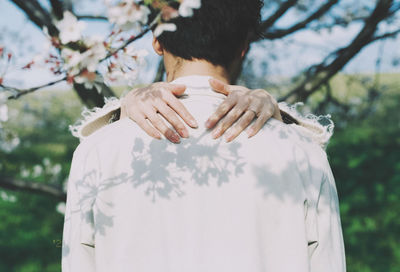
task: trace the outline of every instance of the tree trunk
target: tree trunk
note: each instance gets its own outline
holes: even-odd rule
[[[75,83],[73,86],[78,95],[82,102],[83,103],[89,108],[98,107],[102,107],[104,104],[104,98],[107,97],[115,97],[115,95],[111,89],[106,85],[104,83],[98,84],[98,83],[90,89],[88,89],[83,85],[85,84],[79,84]],[[101,90],[100,91],[96,88],[101,88]]]

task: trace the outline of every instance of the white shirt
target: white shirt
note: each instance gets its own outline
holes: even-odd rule
[[[294,125],[286,125],[274,119],[269,120],[257,135],[249,139],[243,133],[231,143],[227,143],[222,139],[214,140],[203,124],[225,97],[210,90],[207,77],[201,76],[182,77],[173,82],[187,85],[186,96],[182,97],[182,101],[199,123],[199,128],[190,130],[190,138],[182,140],[180,144],[173,144],[165,140],[152,139],[128,118],[116,122],[100,129],[82,141],[74,153],[68,185],[67,204],[64,227],[62,268],[64,272],[94,271],[175,272],[223,272],[304,271],[338,272],[345,271],[345,261],[336,187],[324,150]]]

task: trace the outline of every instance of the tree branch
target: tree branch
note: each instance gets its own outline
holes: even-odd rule
[[[63,2],[59,0],[49,0],[50,3],[52,8],[52,14],[58,19],[56,20],[61,20],[63,18],[64,8]]]
[[[37,193],[53,197],[61,201],[66,202],[66,193],[62,189],[62,188],[57,186],[46,184],[35,182],[31,182],[15,179],[8,177],[0,176],[0,187],[8,190],[21,191]]]
[[[132,37],[124,42],[122,45],[111,52],[108,53],[105,58],[100,61],[101,62],[109,58],[119,51],[123,49],[130,44],[135,41],[139,39],[149,32],[152,28],[152,27],[156,25],[160,18],[161,14],[160,12],[154,19],[141,33],[137,35]]]
[[[302,21],[301,21],[286,29],[274,29],[266,30],[261,36],[265,39],[269,39],[271,40],[281,38],[285,36],[293,33],[306,27],[307,27],[308,24],[324,15],[326,13],[336,4],[337,4],[339,0],[328,0],[325,4],[321,6],[318,10],[313,13],[308,17]]]
[[[369,17],[365,16],[360,16],[356,17],[350,19],[352,20],[346,20],[343,18],[334,18],[334,21],[331,23],[321,24],[319,24],[316,26],[309,29],[315,30],[318,30],[335,27],[336,26],[340,26],[345,27],[352,23],[361,22],[363,22]]]
[[[288,0],[283,3],[280,6],[274,13],[261,24],[261,30],[264,32],[275,24],[276,21],[281,17],[292,7],[299,1],[297,0]]]
[[[63,0],[63,4],[64,10],[69,10],[67,11],[73,12],[73,5],[72,1],[74,0]]]
[[[8,99],[9,100],[13,99],[17,99],[22,96],[33,92],[40,89],[54,85],[63,81],[66,80],[66,77],[61,78],[63,79],[56,80],[39,86],[30,88],[28,89],[21,90],[17,88],[8,86],[3,86],[5,85],[0,84],[0,87],[6,90],[8,90],[12,92],[14,92],[14,94],[9,96]]]
[[[397,30],[392,32],[385,33],[377,36],[376,36],[371,39],[371,42],[378,41],[376,40],[381,40],[389,38],[395,38],[399,33],[400,35],[400,29]]]
[[[95,15],[77,15],[76,17],[80,20],[97,20],[106,21],[109,19],[105,16]]]
[[[310,67],[306,73],[304,79],[300,80],[300,84],[287,94],[279,99],[281,101],[286,100],[292,97],[296,100],[302,101],[306,101],[310,95],[324,85],[355,56],[367,45],[374,41],[374,35],[377,30],[379,23],[391,16],[390,10],[394,0],[379,0],[370,16],[365,21],[364,26],[352,42],[346,47],[338,50],[332,54],[329,55],[322,63]],[[335,56],[332,61],[328,62],[331,58],[331,56]]]

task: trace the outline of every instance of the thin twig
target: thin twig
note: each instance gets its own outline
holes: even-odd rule
[[[145,30],[144,30],[139,34],[129,39],[122,44],[122,45],[111,52],[108,53],[105,58],[104,58],[99,62],[101,62],[109,58],[119,51],[123,49],[130,44],[135,41],[142,37],[148,32],[149,32],[154,25],[159,21],[161,14],[160,12]]]
[[[33,92],[40,89],[54,85],[63,81],[67,79],[66,77],[61,78],[61,79],[54,81],[38,86],[27,89],[21,90],[14,87],[6,86],[0,84],[0,87],[6,90],[10,90],[11,91],[15,93],[7,98],[9,100],[13,99],[17,99],[23,95],[25,95]]]
[[[105,21],[103,20],[107,20],[109,19],[105,16],[95,15],[77,15],[76,17],[81,20],[100,20]]]
[[[21,191],[29,192],[38,193],[45,195],[51,196],[61,201],[66,202],[66,194],[62,190],[61,186],[54,185],[28,181],[15,179],[10,177],[0,176],[0,187],[8,190]]]

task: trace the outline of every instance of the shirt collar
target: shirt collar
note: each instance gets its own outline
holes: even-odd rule
[[[209,79],[213,78],[211,76],[197,75],[189,75],[191,76],[186,76],[180,77],[170,82],[172,84],[182,84],[186,86],[187,88],[184,94],[188,95],[189,96],[193,95],[210,96],[224,99],[227,97],[224,95],[216,92],[212,90],[210,86],[209,81]]]
[[[187,76],[184,76],[177,78],[170,83],[177,84],[183,84],[187,86],[189,88],[210,88],[209,79],[211,79],[211,76],[197,75],[191,75]]]

